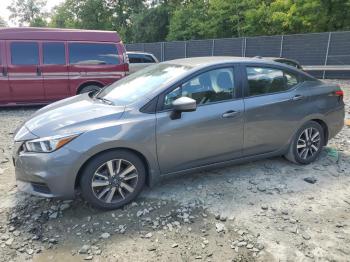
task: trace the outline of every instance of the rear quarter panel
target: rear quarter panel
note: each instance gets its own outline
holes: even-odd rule
[[[344,119],[345,115],[344,104],[343,99],[342,99],[334,94],[335,91],[340,90],[339,86],[334,84],[329,83],[325,83],[321,81],[311,81],[304,84],[300,91],[302,91],[308,98],[309,105],[308,108],[308,116],[302,122],[306,122],[312,119],[318,119],[323,120],[326,124],[328,128],[328,139],[334,137],[342,128],[344,124]]]

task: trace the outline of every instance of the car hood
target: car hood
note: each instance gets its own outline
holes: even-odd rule
[[[43,137],[57,135],[61,135],[84,132],[115,123],[115,121],[119,120],[125,110],[125,106],[108,105],[98,100],[91,99],[87,94],[76,96],[71,98],[65,99],[47,106],[39,110],[27,120],[21,128],[15,133],[15,141],[25,140],[27,136],[23,136],[21,135],[25,129],[35,136],[39,137]]]

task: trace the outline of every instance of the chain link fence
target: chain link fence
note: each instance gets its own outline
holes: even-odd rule
[[[272,57],[283,57],[298,60],[303,66],[322,65],[346,65],[350,66],[350,31],[344,32],[333,32],[302,34],[252,37],[233,38],[202,40],[176,41],[170,42],[144,43],[126,44],[127,51],[140,51],[153,53],[160,61],[165,61],[180,58],[204,56],[234,56],[251,57],[255,56]],[[318,78],[329,78],[350,79],[350,71],[334,71],[330,72],[320,71],[309,72]]]

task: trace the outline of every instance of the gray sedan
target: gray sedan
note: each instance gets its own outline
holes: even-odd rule
[[[339,86],[322,82],[293,67],[261,59],[225,57],[207,57],[168,61],[145,68],[103,89],[98,93],[83,94],[54,103],[41,109],[22,125],[16,133],[13,158],[19,190],[46,197],[73,198],[79,190],[85,199],[96,207],[108,209],[118,208],[135,199],[145,185],[153,185],[162,178],[174,174],[191,172],[205,168],[215,168],[236,163],[283,155],[290,161],[300,164],[308,164],[317,158],[325,144],[342,129],[344,122],[344,110],[343,93]]]

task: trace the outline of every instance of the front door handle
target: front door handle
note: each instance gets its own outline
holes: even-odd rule
[[[41,76],[41,70],[38,66],[37,69],[37,76]]]
[[[236,116],[240,113],[238,111],[230,110],[226,112],[221,116],[224,118],[231,118]]]
[[[300,95],[296,95],[290,100],[295,101],[303,100],[304,98],[304,96]]]

